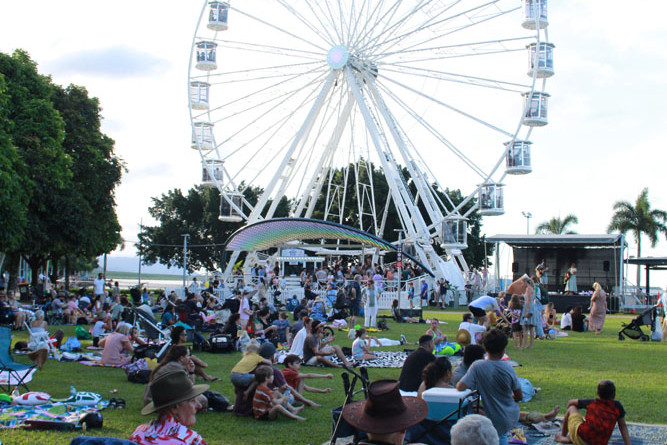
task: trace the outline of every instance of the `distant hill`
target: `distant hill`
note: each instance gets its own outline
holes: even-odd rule
[[[107,271],[130,272],[138,272],[139,261],[138,257],[112,256],[107,256]],[[153,265],[142,265],[141,268],[142,274],[144,273],[170,275],[183,275],[183,269],[175,267],[169,268],[166,265],[158,264]],[[103,256],[98,258],[100,269],[103,268],[104,262]]]

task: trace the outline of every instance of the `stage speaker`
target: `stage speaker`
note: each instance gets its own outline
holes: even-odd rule
[[[605,272],[609,272],[610,270],[610,262],[608,261],[603,261],[603,271]]]
[[[518,273],[519,269],[519,263],[517,262],[513,262],[512,265],[512,272],[514,273]]]

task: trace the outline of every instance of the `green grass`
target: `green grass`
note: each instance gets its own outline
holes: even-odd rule
[[[594,398],[597,381],[606,378],[614,380],[617,387],[617,398],[625,406],[628,421],[667,425],[667,410],[658,408],[667,397],[662,366],[667,361],[667,343],[644,343],[632,340],[618,341],[616,334],[622,321],[629,322],[630,316],[609,316],[602,335],[571,333],[569,337],[550,341],[537,341],[533,350],[515,350],[510,342],[507,353],[522,366],[516,368],[518,376],[527,378],[541,390],[530,403],[521,405],[522,410],[550,411],[556,403],[564,408],[570,398]],[[340,405],[343,401],[341,371],[333,370],[334,380],[319,379],[309,381],[314,386],[324,387],[329,385],[335,389],[331,394],[310,394],[311,398],[324,406],[318,409],[308,408],[302,414],[309,419],[304,423],[281,419],[274,422],[257,422],[249,418],[237,418],[231,414],[207,412],[198,415],[195,428],[209,444],[319,444],[328,440],[331,430],[331,409]],[[127,382],[124,372],[120,369],[87,367],[76,363],[60,363],[50,360],[42,372],[38,372],[30,384],[32,390],[49,392],[53,397],[66,397],[72,384],[79,390],[99,392],[104,398],[121,397],[127,401],[126,409],[108,409],[104,411],[104,429],[92,430],[87,434],[127,438],[136,427],[151,418],[139,415],[143,386]],[[67,444],[77,433],[45,432],[14,430],[3,430],[0,439],[4,444]],[[212,389],[231,397],[233,392],[227,376],[241,354],[198,354],[209,363],[211,374],[221,377],[223,381],[212,383]],[[426,324],[389,324],[391,329],[382,335],[396,340],[404,332],[409,341],[415,341],[426,329]],[[460,319],[460,313],[439,311],[426,313],[448,322],[442,331],[451,336],[455,335]],[[400,370],[369,368],[370,379],[398,377]],[[349,346],[352,342],[341,332],[337,337],[336,343]],[[16,333],[14,341],[27,338],[25,334]],[[73,334],[73,327],[66,327],[67,334]],[[403,346],[386,349],[402,350]],[[109,393],[113,389],[119,390],[116,394]]]

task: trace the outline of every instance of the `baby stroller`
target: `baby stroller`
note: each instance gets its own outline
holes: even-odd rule
[[[644,333],[641,328],[642,325],[650,326],[651,332],[655,331],[655,321],[658,315],[658,307],[654,306],[646,310],[634,319],[628,324],[623,323],[622,328],[618,333],[619,340],[624,340],[624,336],[634,340],[639,339],[642,341],[650,341],[650,336]]]

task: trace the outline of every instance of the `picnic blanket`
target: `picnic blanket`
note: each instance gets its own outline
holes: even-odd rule
[[[108,401],[102,401],[94,406],[77,406],[61,403],[53,403],[34,406],[6,405],[0,407],[0,428],[18,428],[27,420],[42,420],[63,422],[70,423],[74,426],[77,424],[82,413],[101,410],[107,407],[109,403]]]
[[[408,356],[408,352],[390,351],[374,351],[378,358],[373,360],[364,360],[355,362],[352,357],[345,357],[352,363],[356,363],[357,366],[373,368],[402,368],[405,360]],[[453,367],[458,366],[462,361],[462,357],[458,356],[450,356],[449,359]],[[342,364],[342,363],[336,356],[332,356],[330,359],[333,363]]]
[[[654,445],[667,443],[667,425],[653,425],[633,423],[627,423],[632,445]],[[551,445],[555,443],[553,434],[544,434],[535,429],[524,427],[525,436],[529,445]],[[623,440],[617,427],[616,427],[608,443],[610,445],[624,445]]]
[[[80,363],[87,366],[104,367],[116,368],[120,368],[124,366],[124,365],[117,364],[119,365],[111,364],[102,364],[101,362],[97,361],[86,360],[82,360],[78,362]]]

